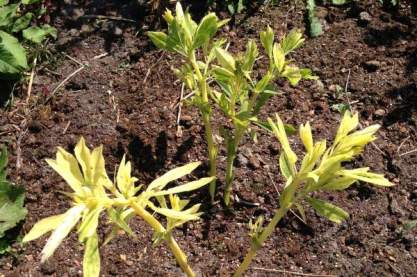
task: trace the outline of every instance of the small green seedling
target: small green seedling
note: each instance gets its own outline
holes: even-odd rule
[[[212,75],[214,79],[220,87],[220,93],[213,89],[213,99],[229,120],[233,126],[232,130],[228,130],[224,128],[222,133],[225,138],[227,148],[226,185],[224,196],[224,202],[229,207],[231,197],[234,166],[233,164],[236,157],[239,145],[243,137],[250,129],[252,123],[258,124],[261,123],[257,117],[261,109],[267,102],[270,97],[278,94],[275,90],[273,83],[277,78],[286,78],[294,87],[302,79],[317,79],[312,75],[310,70],[305,68],[301,69],[291,63],[288,59],[288,54],[300,47],[304,40],[300,32],[293,30],[279,42],[274,42],[274,32],[269,26],[266,31],[261,32],[260,37],[261,42],[269,59],[269,66],[267,71],[262,77],[257,80],[254,76],[253,68],[256,62],[259,58],[259,52],[255,41],[251,40],[247,43],[246,52],[234,56],[225,49],[218,47],[215,50],[216,58],[218,65],[212,65]]]
[[[251,233],[252,242],[248,252],[234,276],[242,276],[249,266],[257,251],[271,234],[282,217],[293,207],[297,209],[305,221],[304,204],[309,204],[319,215],[323,216],[336,223],[340,223],[348,218],[349,214],[341,208],[333,204],[317,198],[317,192],[323,191],[330,192],[345,190],[357,181],[369,183],[381,187],[388,187],[394,185],[382,175],[371,173],[368,167],[350,169],[344,168],[344,163],[348,162],[361,153],[366,145],[376,139],[374,135],[380,126],[375,124],[359,131],[353,131],[359,126],[358,115],[346,111],[332,145],[327,149],[325,140],[314,143],[310,124],[301,125],[299,131],[301,140],[305,148],[306,153],[300,165],[297,165],[297,156],[290,146],[283,123],[277,114],[274,122],[272,118],[268,120],[276,137],[280,143],[282,152],[279,158],[280,173],[286,178],[286,183],[279,200],[280,206],[272,219],[266,227],[262,228],[262,219],[256,224],[251,224],[252,228]]]
[[[177,53],[184,59],[183,64],[179,69],[175,69],[176,74],[193,93],[190,103],[199,109],[205,128],[205,137],[208,148],[208,154],[210,166],[210,176],[216,176],[216,163],[218,149],[213,136],[213,129],[211,121],[212,112],[212,108],[209,100],[212,93],[209,83],[210,79],[210,65],[215,57],[214,49],[226,43],[224,39],[216,40],[212,40],[217,32],[228,20],[220,21],[214,13],[210,13],[203,18],[198,25],[192,18],[188,11],[184,11],[180,3],[177,1],[175,17],[168,9],[164,14],[164,18],[168,26],[168,33],[160,32],[148,32],[149,37],[158,48]],[[214,198],[216,185],[214,179],[209,188],[212,201]],[[201,55],[202,61],[196,58]]]
[[[92,151],[87,147],[82,137],[75,148],[75,157],[63,149],[59,147],[55,160],[48,159],[47,163],[64,179],[73,191],[66,194],[72,200],[72,207],[64,213],[43,219],[36,223],[27,235],[23,239],[23,243],[36,239],[49,232],[53,232],[42,251],[41,262],[46,261],[54,252],[71,230],[76,227],[79,241],[83,244],[84,248],[83,268],[84,276],[90,277],[99,276],[100,268],[99,241],[97,230],[102,212],[106,212],[110,221],[113,226],[113,230],[106,240],[106,243],[117,234],[117,230],[124,229],[129,235],[134,235],[128,224],[129,220],[134,216],[138,216],[150,225],[154,231],[154,243],[165,241],[170,248],[178,263],[187,276],[196,276],[187,262],[187,258],[173,237],[172,230],[188,221],[200,219],[199,204],[186,208],[190,201],[180,199],[178,194],[199,189],[212,181],[213,177],[204,178],[181,185],[166,189],[168,184],[192,172],[200,163],[196,162],[171,170],[149,184],[146,188],[142,185],[134,186],[138,179],[131,176],[131,162],[126,162],[124,156],[118,169],[114,183],[110,180],[106,172],[102,146],[96,148]],[[157,218],[156,213],[166,218],[167,224],[165,228]]]

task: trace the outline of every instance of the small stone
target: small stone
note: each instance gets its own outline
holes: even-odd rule
[[[117,36],[121,36],[123,34],[123,30],[121,28],[117,27],[116,26],[113,32],[114,35]]]
[[[381,64],[379,61],[375,60],[371,60],[364,63],[364,65],[365,69],[369,72],[374,72],[380,68]]]
[[[73,11],[72,19],[74,20],[78,20],[79,18],[85,14],[84,10],[79,8],[75,8]]]
[[[69,34],[73,37],[75,37],[79,36],[79,31],[77,29],[73,28],[69,30]]]
[[[91,25],[87,24],[83,24],[81,27],[81,34],[85,34],[90,33],[93,31],[93,27]]]
[[[364,11],[360,13],[359,16],[360,23],[364,24],[368,24],[372,19],[371,15],[367,12]]]
[[[62,37],[58,39],[56,43],[58,47],[59,46],[63,46],[67,44],[71,41],[71,37],[67,36],[63,37]]]
[[[323,19],[327,17],[328,15],[328,10],[324,7],[316,7],[315,12],[316,17],[321,18],[319,19]]]
[[[375,111],[374,114],[375,116],[382,117],[385,115],[385,110],[381,109],[379,109]]]

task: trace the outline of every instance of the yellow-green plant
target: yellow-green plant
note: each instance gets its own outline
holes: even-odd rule
[[[301,164],[297,165],[297,156],[290,146],[283,123],[277,114],[275,123],[272,119],[268,120],[276,137],[281,145],[282,152],[279,158],[280,173],[287,179],[279,201],[280,206],[267,226],[263,229],[261,217],[252,227],[251,233],[251,245],[249,250],[234,276],[242,276],[249,266],[257,251],[271,234],[282,217],[293,207],[297,209],[302,217],[305,218],[303,204],[308,203],[320,215],[336,223],[340,223],[350,217],[347,212],[333,204],[317,198],[317,192],[323,191],[332,192],[346,189],[356,182],[360,181],[383,187],[393,186],[383,175],[371,173],[368,167],[349,169],[345,168],[343,164],[353,160],[353,158],[361,153],[366,145],[376,139],[374,135],[380,126],[373,125],[359,131],[355,131],[359,123],[357,114],[352,115],[346,111],[332,145],[327,149],[325,140],[314,143],[310,124],[301,125],[299,131],[300,137],[306,152]]]
[[[274,32],[269,26],[266,31],[261,32],[260,39],[269,60],[268,70],[262,77],[257,80],[253,73],[253,68],[255,63],[259,58],[259,52],[255,41],[251,40],[247,43],[246,52],[234,56],[225,49],[218,47],[215,49],[216,59],[219,65],[213,65],[212,69],[214,78],[220,87],[220,92],[213,91],[214,100],[229,120],[233,126],[232,130],[223,129],[223,133],[227,147],[227,161],[225,182],[226,186],[224,194],[224,203],[229,206],[231,197],[234,165],[233,164],[236,157],[239,145],[245,133],[250,129],[251,123],[259,123],[257,116],[261,109],[267,102],[270,97],[278,93],[275,90],[273,83],[277,78],[286,78],[294,87],[302,79],[315,79],[310,70],[305,68],[301,69],[294,65],[287,59],[287,55],[302,45],[304,40],[300,32],[293,30],[279,42],[274,42]]]
[[[47,260],[70,232],[77,225],[78,240],[84,245],[83,272],[86,277],[99,276],[100,268],[99,241],[97,230],[102,212],[107,212],[109,220],[114,226],[114,230],[123,229],[129,234],[134,235],[128,224],[129,220],[132,216],[138,216],[150,225],[154,231],[154,242],[158,243],[163,241],[167,243],[181,268],[189,276],[196,276],[187,262],[187,258],[175,240],[172,233],[173,229],[191,220],[198,220],[200,215],[199,204],[186,208],[189,201],[180,199],[177,194],[184,192],[195,190],[211,182],[213,177],[204,178],[181,185],[166,189],[168,184],[190,173],[199,166],[199,162],[191,163],[169,171],[149,184],[146,188],[142,185],[134,186],[138,179],[131,176],[131,162],[126,162],[124,156],[118,169],[114,183],[110,180],[106,172],[102,146],[98,147],[91,151],[86,145],[82,137],[75,148],[75,157],[63,149],[59,147],[55,160],[48,159],[47,163],[64,179],[73,191],[66,194],[72,199],[72,206],[67,212],[40,220],[24,238],[23,243],[39,238],[46,233],[53,231],[42,251],[41,262]],[[165,217],[167,224],[165,228],[155,215],[155,212]],[[112,232],[106,240],[107,243],[117,232]],[[165,198],[169,197],[169,205]]]
[[[220,21],[214,13],[210,13],[203,18],[198,24],[192,19],[188,11],[184,11],[180,3],[176,3],[176,13],[174,17],[171,11],[167,10],[163,16],[168,26],[167,32],[148,32],[149,37],[158,48],[179,54],[183,59],[183,64],[179,69],[175,69],[176,74],[193,93],[190,103],[199,109],[205,128],[205,138],[207,143],[210,168],[210,176],[216,176],[216,162],[218,149],[213,136],[213,129],[211,121],[212,108],[209,102],[212,92],[209,85],[210,77],[210,64],[215,59],[214,49],[225,43],[225,40],[221,39],[216,41],[213,38],[217,32],[223,25],[227,23],[227,20]],[[212,201],[214,198],[216,186],[214,178],[209,188]],[[197,58],[201,55],[201,59]]]
[[[253,67],[259,56],[258,48],[253,40],[249,41],[246,52],[240,54],[235,57],[222,47],[227,41],[223,38],[214,41],[214,36],[220,27],[225,24],[227,20],[220,21],[214,13],[210,13],[203,18],[199,24],[193,21],[188,11],[184,12],[180,3],[177,2],[175,18],[169,10],[163,15],[169,27],[167,33],[161,32],[149,32],[148,35],[156,46],[162,49],[180,54],[184,59],[184,63],[179,69],[175,69],[175,73],[192,92],[193,96],[189,102],[199,108],[205,127],[205,137],[207,142],[210,167],[210,176],[216,176],[218,146],[213,139],[213,127],[211,121],[213,103],[219,106],[232,123],[234,127],[232,132],[220,132],[225,136],[228,155],[227,161],[226,186],[224,197],[225,204],[229,205],[233,176],[233,165],[239,144],[245,133],[249,130],[251,122],[259,123],[256,117],[262,107],[275,92],[272,83],[279,77],[287,78],[292,85],[296,85],[301,79],[312,79],[310,69],[301,69],[291,64],[286,58],[289,53],[301,46],[303,41],[302,36],[298,31],[292,31],[279,42],[274,42],[274,31],[269,27],[265,32],[261,32],[260,38],[269,60],[268,72],[258,80],[253,77]],[[216,186],[214,180],[210,187],[210,194],[213,201]],[[212,80],[216,81],[219,86],[211,85]],[[221,88],[219,92],[215,89]]]

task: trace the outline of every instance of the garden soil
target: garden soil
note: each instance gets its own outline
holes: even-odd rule
[[[306,209],[308,221],[304,223],[291,212],[285,217],[253,261],[247,276],[289,276],[291,272],[345,276],[417,276],[417,228],[405,232],[404,227],[410,220],[417,219],[417,20],[412,17],[405,1],[397,12],[384,10],[378,1],[360,1],[360,3],[339,7],[328,6],[320,7],[317,14],[323,24],[324,34],[316,39],[307,38],[303,47],[290,56],[296,63],[312,69],[321,82],[305,81],[295,88],[282,81],[275,83],[282,95],[275,96],[262,110],[261,118],[278,113],[286,122],[295,126],[310,121],[316,138],[332,140],[341,117],[339,110],[349,104],[353,110],[359,112],[363,127],[373,124],[382,125],[376,141],[354,162],[354,166],[369,166],[374,171],[383,173],[397,186],[384,189],[358,183],[344,192],[319,195],[350,212],[350,218],[339,226]],[[91,147],[103,144],[107,169],[111,176],[124,153],[133,162],[134,174],[145,185],[171,168],[193,161],[206,161],[206,145],[203,138],[203,128],[196,109],[184,105],[177,124],[181,86],[170,67],[181,65],[181,59],[176,55],[159,51],[150,43],[144,32],[159,25],[135,8],[136,1],[59,1],[50,19],[60,32],[58,40],[50,43],[50,50],[43,54],[37,67],[31,96],[26,103],[26,88],[23,84],[12,106],[0,111],[0,141],[10,146],[10,179],[25,187],[28,217],[19,230],[24,235],[39,219],[64,212],[71,204],[61,192],[69,189],[62,179],[46,164],[45,159],[54,157],[58,145],[71,150],[82,135]],[[230,276],[241,260],[249,246],[248,221],[262,214],[269,220],[278,206],[278,193],[282,190],[283,180],[277,164],[278,142],[260,129],[255,143],[248,135],[242,143],[236,165],[235,193],[239,199],[230,210],[223,208],[220,193],[214,205],[210,205],[207,191],[191,194],[193,201],[204,201],[202,221],[190,223],[176,230],[175,236],[188,257],[193,269],[201,276]],[[122,234],[100,249],[102,261],[101,272],[103,276],[182,276],[181,272],[166,244],[152,246],[152,231],[142,220],[136,219],[131,222],[137,238]],[[64,242],[48,262],[40,265],[40,253],[47,237],[23,245],[14,243],[10,254],[0,257],[0,273],[6,276],[81,276],[83,250],[73,233]],[[221,35],[229,38],[231,52],[242,51],[248,39],[258,39],[259,32],[270,25],[278,38],[295,27],[305,32],[305,12],[302,3],[283,1],[278,6],[255,9],[235,19],[234,25],[223,29]],[[226,152],[221,149],[218,186],[222,191]],[[291,136],[290,140],[299,155],[303,153],[298,136]],[[228,124],[217,110],[215,116],[216,125]],[[101,240],[109,232],[110,226],[103,224],[100,228]],[[198,178],[207,174],[206,163],[195,174]],[[266,67],[261,59],[256,72],[262,72]],[[88,16],[99,14],[118,18],[100,18]],[[58,85],[68,77],[72,77],[57,90]],[[202,14],[198,7],[191,10]]]

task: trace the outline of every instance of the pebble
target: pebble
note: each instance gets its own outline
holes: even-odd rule
[[[84,10],[79,8],[75,8],[73,11],[72,19],[74,20],[78,20],[79,18],[85,14]]]
[[[366,23],[366,24],[370,22],[372,19],[371,15],[367,12],[364,11],[359,14],[359,18],[361,22],[362,23]]]
[[[117,27],[115,27],[113,33],[115,36],[121,36],[123,34],[123,30],[121,28]]]
[[[94,30],[92,26],[88,24],[83,24],[81,27],[81,33],[84,34],[90,33]]]
[[[385,110],[381,109],[379,109],[375,111],[374,114],[375,115],[379,117],[383,117],[385,114]]]

